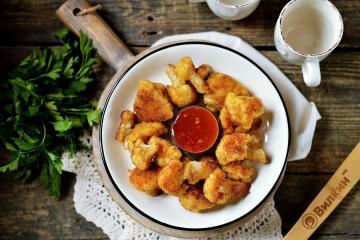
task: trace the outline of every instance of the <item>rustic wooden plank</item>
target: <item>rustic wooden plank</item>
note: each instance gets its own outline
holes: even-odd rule
[[[0,239],[103,239],[106,237],[99,228],[88,222],[76,213],[73,205],[72,196],[73,192],[74,176],[70,174],[65,174],[64,177],[66,184],[64,188],[68,191],[60,201],[58,201],[48,196],[46,191],[37,180],[30,184],[25,184],[15,181],[4,175],[0,175],[0,198],[3,202],[0,206]],[[283,233],[286,233],[306,207],[317,194],[329,178],[329,175],[309,175],[287,174],[275,197],[276,206],[282,218],[283,224]],[[352,191],[318,230],[314,238],[326,239],[329,235],[337,235],[330,239],[351,239],[355,239],[360,236],[360,218],[358,214],[360,210],[360,186],[358,185]]]
[[[8,175],[0,175],[0,197],[1,201],[0,210],[0,239],[94,239],[105,239],[106,235],[92,223],[88,222],[81,216],[75,212],[74,206],[72,198],[73,192],[73,185],[75,181],[75,176],[69,173],[63,174],[64,184],[64,195],[59,201],[48,195],[47,191],[38,180],[30,184],[25,184],[21,182],[13,180]]]
[[[282,218],[282,227],[284,235],[288,231],[326,183],[329,179],[330,175],[285,174],[283,181],[275,195],[275,205]],[[360,206],[360,187],[358,183],[338,206],[322,225],[317,230],[316,234],[326,235],[333,234],[347,234],[360,235],[360,218],[359,214]]]
[[[358,234],[346,234],[328,235],[324,235],[314,234],[310,239],[327,240],[345,240],[343,239],[350,240],[356,240],[360,239],[360,235]]]
[[[120,37],[124,39],[126,44],[147,46],[164,36],[175,34],[206,31],[218,31],[233,34],[241,37],[256,46],[273,46],[273,32],[276,20],[282,8],[288,0],[270,0],[262,1],[257,10],[249,17],[241,21],[231,22],[222,20],[211,13],[205,3],[197,4],[189,4],[187,0],[155,1],[100,0],[91,2],[101,3],[103,7],[101,14],[104,18]],[[17,43],[38,43],[42,42],[57,43],[53,36],[53,30],[63,25],[55,16],[55,11],[61,4],[63,0],[52,1],[48,0],[41,1],[21,0],[19,1],[1,1],[0,6],[0,44],[7,45]],[[360,47],[360,16],[357,11],[360,7],[360,1],[354,0],[350,1],[334,0],[334,4],[338,7],[343,16],[345,27],[344,35],[341,47],[356,48]]]
[[[281,58],[277,52],[273,51],[262,51],[262,53],[277,64],[307,98],[316,103],[323,118],[318,123],[313,142],[313,147],[310,154],[304,161],[292,162],[288,165],[288,170],[293,173],[298,172],[304,173],[309,172],[331,173],[335,171],[340,164],[359,140],[360,134],[360,129],[358,125],[360,121],[360,86],[358,77],[360,73],[360,55],[350,52],[335,51],[332,55],[321,64],[323,80],[320,86],[316,88],[309,88],[305,86],[302,80],[302,74],[299,67],[289,64]],[[0,77],[2,76],[17,64],[21,58],[31,51],[32,47],[4,47],[0,49],[0,56],[9,56],[0,60]],[[103,63],[97,69],[96,73],[98,88],[97,97],[114,72]],[[130,48],[134,53],[138,53],[145,48]]]

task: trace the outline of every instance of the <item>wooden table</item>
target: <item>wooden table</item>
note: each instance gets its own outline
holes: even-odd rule
[[[136,54],[161,37],[174,34],[207,31],[218,31],[242,37],[278,65],[308,99],[316,103],[322,116],[317,126],[311,152],[305,160],[289,163],[284,180],[275,196],[276,206],[282,218],[283,224],[283,233],[287,232],[346,156],[360,139],[360,7],[360,0],[333,0],[344,18],[345,30],[343,40],[333,54],[321,63],[323,81],[318,88],[309,88],[304,85],[299,67],[291,65],[284,61],[276,51],[273,42],[273,31],[276,19],[286,1],[274,0],[264,0],[253,14],[244,20],[236,22],[223,21],[212,14],[205,4],[188,4],[186,0],[158,1],[99,0],[103,7],[101,14],[115,31]],[[15,181],[8,175],[0,175],[0,239],[105,239],[103,232],[93,224],[88,222],[75,212],[72,199],[75,178],[72,174],[64,173],[63,198],[59,201],[50,197],[38,181],[28,184]],[[19,1],[1,1],[0,6],[0,74],[3,78],[23,57],[36,47],[43,46],[55,47],[60,44],[53,36],[54,31],[63,25],[55,16],[55,11],[63,1],[56,0],[21,0]],[[360,239],[360,187],[358,184],[316,233],[313,239]],[[104,65],[97,73],[98,83],[103,86],[114,72]]]

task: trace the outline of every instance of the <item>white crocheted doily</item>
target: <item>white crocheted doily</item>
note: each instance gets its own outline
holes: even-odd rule
[[[169,240],[175,238],[157,233],[148,229],[137,223],[124,212],[111,198],[101,181],[96,169],[91,148],[92,144],[90,135],[86,135],[82,140],[91,149],[87,150],[83,150],[72,156],[66,153],[62,157],[64,171],[72,172],[76,174],[76,178],[75,189],[73,198],[76,211],[90,221],[100,228],[108,235],[110,239],[118,239],[125,240],[129,239],[146,240]],[[281,219],[274,206],[274,201],[272,198],[257,216],[251,221],[232,230],[207,239],[212,240],[212,239],[227,240],[250,239],[254,240],[259,239],[281,239]]]

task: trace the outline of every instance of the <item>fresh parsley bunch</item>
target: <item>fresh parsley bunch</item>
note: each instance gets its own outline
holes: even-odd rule
[[[62,166],[61,154],[66,151],[74,153],[81,147],[79,136],[83,134],[84,130],[99,122],[101,111],[96,108],[97,102],[90,99],[88,94],[89,86],[93,80],[92,68],[96,61],[95,56],[96,52],[91,41],[82,32],[79,39],[70,33],[68,29],[64,28],[57,31],[56,36],[63,42],[63,46],[52,50],[47,48],[36,50],[26,58],[19,65],[6,81],[1,81],[0,92],[0,100],[1,104],[0,113],[0,139],[9,152],[8,162],[0,166],[0,172],[14,172],[15,177],[24,181],[30,181],[39,176],[41,180],[48,189],[50,194],[58,198],[60,194]]]

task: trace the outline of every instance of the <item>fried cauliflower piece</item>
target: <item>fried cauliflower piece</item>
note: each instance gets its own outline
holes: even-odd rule
[[[264,109],[262,103],[260,99],[256,97],[242,96],[238,96],[234,93],[229,93],[226,97],[224,105],[229,114],[234,125],[238,126],[242,129],[246,131],[250,129],[255,119],[260,118],[264,113]]]
[[[175,66],[171,64],[170,63],[167,72],[167,74],[171,81],[172,85],[173,86],[166,86],[166,89],[172,103],[179,107],[183,107],[191,104],[195,102],[197,97],[197,96],[196,92],[193,87],[179,80],[175,72]]]
[[[190,78],[193,73],[194,73],[195,69],[194,65],[191,58],[189,57],[184,57],[179,60],[179,61],[175,66],[174,70],[176,75],[179,80],[181,84],[185,84]]]
[[[194,87],[198,93],[204,94],[209,92],[209,90],[207,86],[205,81],[194,71],[189,80]]]
[[[231,120],[231,116],[228,111],[227,111],[225,107],[223,107],[220,112],[219,116],[220,124],[222,128],[223,132],[223,134],[230,134],[234,132],[235,130],[233,124]]]
[[[198,161],[189,161],[184,163],[184,180],[187,180],[189,184],[196,184],[199,180],[204,180],[218,167],[216,161],[210,157],[203,157]]]
[[[121,141],[119,142],[124,142],[125,138],[125,137],[129,135],[132,129],[135,125],[137,121],[137,117],[136,114],[128,110],[122,112],[120,117],[121,119],[120,125],[116,133],[116,140]]]
[[[172,103],[179,107],[182,107],[187,106],[195,102],[197,98],[197,96],[196,92],[193,88],[193,87],[187,84],[184,84],[177,87],[167,86],[166,85],[166,89]]]
[[[160,146],[156,143],[151,143],[145,144],[142,139],[138,139],[135,143],[134,147],[131,154],[131,158],[133,163],[136,167],[137,169],[144,170],[148,169],[151,165],[153,161],[153,158],[158,151]]]
[[[131,183],[135,186],[135,188],[148,194],[148,195],[155,196],[159,195],[161,193],[161,189],[159,188],[158,181],[158,176],[161,169],[159,168],[154,169],[142,170],[136,168],[133,170],[129,170],[130,174],[129,179]]]
[[[176,65],[174,69],[175,73],[180,84],[185,84],[188,80],[193,85],[197,92],[202,94],[210,92],[209,91],[209,90],[203,78],[202,78],[196,73],[194,65],[190,57],[183,57]]]
[[[265,152],[260,148],[261,143],[258,137],[259,136],[236,132],[232,134],[224,135],[216,149],[215,154],[218,160],[221,165],[226,165],[232,162],[247,159],[257,162],[262,163],[267,163]]]
[[[248,153],[247,159],[248,157],[248,159],[262,164],[267,163],[267,160],[266,155],[263,149],[259,148],[257,149],[251,149]]]
[[[163,167],[159,174],[158,183],[161,189],[166,193],[173,195],[178,196],[182,193],[183,189],[183,174],[184,170],[182,162],[181,162],[177,160],[174,160],[170,162],[164,167]]]
[[[155,159],[157,165],[161,167],[165,167],[169,162],[175,160],[179,161],[181,158],[182,154],[180,150],[175,146],[173,145],[168,141],[164,139],[160,138],[156,136],[152,136],[149,141],[148,144],[153,144],[158,146],[158,151],[156,152]]]
[[[222,166],[222,170],[226,173],[227,177],[231,179],[238,180],[249,183],[252,182],[254,175],[254,169],[250,164],[248,161],[236,161]]]
[[[200,189],[195,188],[194,186],[191,186],[187,189],[186,189],[184,193],[179,196],[179,200],[181,205],[186,209],[190,211],[195,212],[203,211],[209,209],[210,209],[216,206],[216,204],[211,202],[205,198],[203,191]]]
[[[212,74],[212,69],[210,65],[206,64],[202,64],[204,65],[200,65],[197,69],[196,67],[196,72],[202,79],[206,79],[210,74],[211,72]]]
[[[216,149],[215,153],[218,160],[221,165],[225,165],[231,162],[238,160],[242,160],[246,158],[248,153],[249,145],[248,147],[250,140],[251,142],[251,137],[249,134],[239,133],[232,133],[234,134],[224,135],[222,138]]]
[[[241,181],[237,181],[231,180],[226,178],[226,174],[220,169],[216,169],[206,180],[203,187],[204,195],[209,201],[218,204],[224,204],[230,199],[234,197],[241,198],[245,197],[249,193],[250,185],[249,183],[245,183]]]
[[[237,82],[231,77],[225,74],[217,72],[213,72],[208,78],[206,82],[210,91],[210,93],[204,95],[204,101],[208,108],[213,111],[219,110],[220,111],[224,105],[225,99],[228,93],[232,92],[240,96],[249,96],[248,90],[244,86]]]
[[[132,151],[136,140],[140,139],[145,143],[149,140],[151,136],[160,136],[166,133],[167,129],[164,124],[163,124],[159,122],[142,122],[135,125],[135,126],[129,135],[125,138],[124,143],[124,147],[129,150]]]
[[[166,90],[165,86],[159,83],[154,83],[150,81],[146,80],[141,80],[138,85],[137,94],[134,103],[134,109],[140,121],[165,121],[171,119],[173,116],[173,107],[169,101],[166,95]]]

